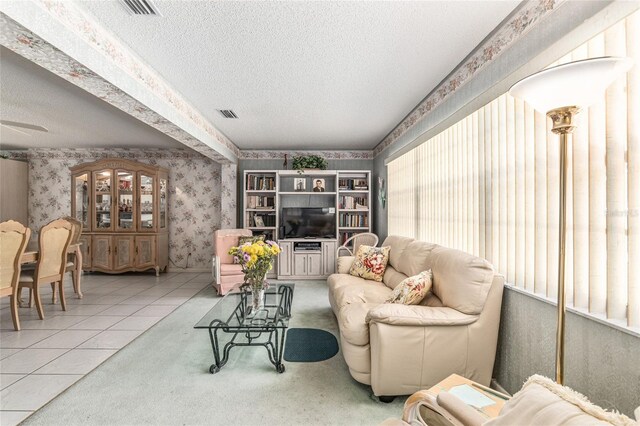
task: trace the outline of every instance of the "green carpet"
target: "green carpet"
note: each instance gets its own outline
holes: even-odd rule
[[[265,348],[234,348],[229,361],[215,376],[207,373],[213,358],[207,332],[192,328],[218,299],[213,289],[208,287],[116,354],[25,421],[24,425],[183,425],[376,425],[390,417],[400,417],[405,398],[398,398],[391,404],[379,403],[372,394],[370,387],[359,384],[351,378],[341,353],[325,361],[313,363],[286,363],[286,373],[278,374],[268,360]],[[328,304],[326,281],[302,281],[296,283],[290,327],[320,328],[338,334],[336,321]]]

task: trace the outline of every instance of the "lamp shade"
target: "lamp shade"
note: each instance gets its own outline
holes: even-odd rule
[[[568,63],[543,70],[527,77],[514,84],[509,91],[510,95],[525,101],[538,111],[545,113],[553,109],[572,106],[585,108],[598,101],[603,96],[606,89],[616,78],[630,69],[633,64],[632,59],[619,57],[601,57]]]

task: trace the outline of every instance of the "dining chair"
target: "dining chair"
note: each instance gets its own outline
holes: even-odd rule
[[[44,319],[44,313],[40,296],[39,287],[44,284],[57,283],[62,309],[66,311],[66,302],[64,294],[64,278],[67,261],[67,251],[73,236],[73,225],[69,222],[63,219],[58,219],[53,221],[41,228],[38,238],[39,244],[39,252],[38,261],[34,270],[24,271],[21,275],[19,280],[18,293],[20,294],[23,288],[29,288],[29,306],[31,306],[31,300],[34,299],[38,313],[40,319]]]
[[[0,297],[9,296],[12,320],[16,331],[20,331],[20,323],[18,313],[18,306],[17,302],[18,296],[18,282],[21,272],[21,258],[25,250],[31,234],[31,230],[20,223],[12,220],[0,223]]]
[[[348,252],[348,256],[354,256],[360,246],[363,245],[376,246],[379,240],[378,236],[373,233],[359,233],[349,238],[340,246],[338,248],[336,252],[336,257],[340,257],[342,251]],[[353,249],[349,248],[349,244],[353,244]]]
[[[78,258],[75,252],[68,254],[67,262],[65,269],[65,273],[71,273],[71,277],[74,290],[79,299],[82,299],[81,282],[82,265],[78,263]],[[70,216],[61,218],[72,224],[73,228],[73,234],[70,245],[78,245],[82,230],[82,222]],[[52,303],[56,304],[56,296],[55,285],[52,283]]]

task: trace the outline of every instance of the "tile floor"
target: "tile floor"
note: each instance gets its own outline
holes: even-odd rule
[[[35,308],[20,308],[21,332],[14,331],[7,297],[0,301],[0,425],[5,426],[16,425],[44,405],[166,316],[210,283],[212,276],[208,273],[184,273],[161,274],[160,278],[152,274],[133,274],[111,275],[94,273],[82,275],[83,299],[78,299],[73,292],[70,279],[66,280],[65,288],[68,311],[62,311],[60,304],[51,305],[51,291],[49,286],[42,287],[42,298],[46,320],[39,319]]]

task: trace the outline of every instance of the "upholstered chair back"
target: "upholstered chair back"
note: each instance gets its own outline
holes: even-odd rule
[[[70,243],[72,245],[78,244],[82,231],[82,222],[70,216],[65,216],[67,217],[62,218],[71,224],[73,228],[73,234],[72,239]]]
[[[38,279],[49,277],[62,276],[66,267],[67,259],[67,251],[73,236],[73,225],[69,222],[63,219],[59,219],[53,221],[41,228],[39,235],[39,259],[36,271]]]
[[[0,289],[17,286],[18,279],[20,275],[20,261],[30,237],[31,233],[30,229],[15,221],[10,220],[5,222],[0,223]]]
[[[227,253],[230,249],[230,248],[238,245],[239,236],[252,236],[252,231],[245,229],[221,229],[214,232],[214,253],[220,260],[220,264],[229,264],[234,262],[233,257]]]

